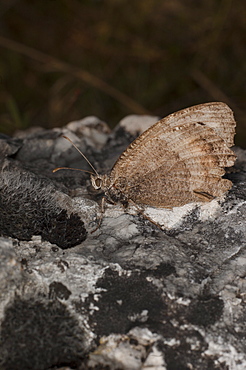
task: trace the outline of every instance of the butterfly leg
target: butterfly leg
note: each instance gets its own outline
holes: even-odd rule
[[[102,223],[103,218],[105,211],[105,206],[106,198],[104,195],[102,198],[100,207],[101,209],[100,217],[99,218],[97,227],[91,231],[91,234],[98,230],[100,227]]]

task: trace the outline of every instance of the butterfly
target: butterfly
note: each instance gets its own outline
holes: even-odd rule
[[[109,174],[100,175],[80,150],[73,144],[87,161],[93,170],[91,174],[91,183],[94,189],[104,193],[104,199],[110,203],[122,203],[126,208],[130,202],[138,206],[149,206],[163,208],[179,207],[191,202],[206,202],[223,195],[232,187],[231,181],[222,177],[225,173],[225,167],[230,167],[234,165],[236,157],[230,147],[234,145],[234,139],[236,123],[234,119],[232,110],[223,102],[211,102],[190,107],[176,112],[160,120],[145,131],[127,147],[117,160]],[[65,168],[61,167],[53,171]]]

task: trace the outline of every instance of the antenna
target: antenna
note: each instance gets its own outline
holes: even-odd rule
[[[62,135],[62,137],[69,141],[82,156],[87,162],[93,170],[96,175],[99,176],[98,172],[96,170],[89,160],[87,158],[81,151],[77,146],[77,145],[74,144],[71,139],[64,135]],[[85,170],[73,168],[65,167],[58,167],[52,171],[53,173],[59,170],[65,169],[76,170],[93,174],[93,172]]]
[[[66,167],[57,167],[59,168],[55,168],[55,169],[51,171],[54,173],[60,170],[64,170],[62,169],[69,170],[74,170],[84,172],[89,173],[93,175],[95,174],[93,172],[81,169]]]

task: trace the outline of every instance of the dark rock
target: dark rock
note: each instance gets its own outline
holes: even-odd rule
[[[47,179],[39,177],[31,172],[22,168],[21,163],[19,166],[11,161],[5,160],[0,179],[0,231],[3,236],[8,236],[22,240],[30,240],[33,235],[41,235],[44,239],[65,249],[75,246],[85,240],[87,234],[83,222],[78,215],[74,214],[68,215],[67,211],[58,204],[56,197],[56,189],[52,182]]]
[[[77,366],[81,363],[85,350],[83,345],[84,339],[84,334],[78,323],[63,304],[58,301],[44,301],[23,300],[17,297],[5,310],[5,317],[1,327],[1,342],[0,340],[1,352],[0,356],[1,362],[1,368],[8,370],[34,370],[47,369],[55,365],[58,366],[64,365]]]

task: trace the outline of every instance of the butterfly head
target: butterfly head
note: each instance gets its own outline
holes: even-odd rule
[[[108,176],[107,175],[103,175],[95,174],[97,175],[91,174],[91,183],[94,189],[97,190],[101,190],[105,191],[108,187],[107,180],[108,180]]]

